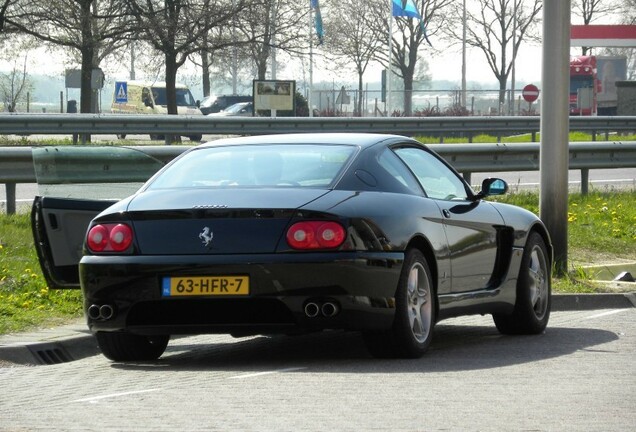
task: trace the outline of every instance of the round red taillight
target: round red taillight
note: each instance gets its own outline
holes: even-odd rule
[[[108,243],[108,231],[106,227],[102,225],[96,225],[90,229],[87,238],[87,243],[90,250],[94,252],[99,252],[103,251],[106,247]]]
[[[117,252],[121,252],[126,250],[131,245],[132,241],[132,231],[130,227],[124,224],[118,224],[111,229],[109,234],[110,244],[113,251]]]
[[[89,231],[87,237],[87,243],[88,249],[92,252],[124,252],[131,246],[133,239],[133,232],[131,227],[125,224],[99,224],[92,227]]]
[[[319,226],[317,230],[317,239],[321,246],[327,248],[332,248],[340,246],[343,242],[345,238],[345,231],[343,227],[339,224],[334,222],[328,222]]]
[[[338,222],[310,221],[305,222],[299,222],[292,225],[288,231],[286,236],[288,243],[292,248],[301,250],[316,249],[329,249],[338,247],[343,243],[346,236],[344,228]]]

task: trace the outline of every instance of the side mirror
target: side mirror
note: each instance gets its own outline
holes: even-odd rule
[[[495,178],[488,178],[483,180],[481,190],[476,196],[476,199],[481,199],[489,196],[504,195],[508,190],[508,185],[503,179]]]
[[[196,104],[197,108],[200,108],[201,101],[200,100],[196,100]]]

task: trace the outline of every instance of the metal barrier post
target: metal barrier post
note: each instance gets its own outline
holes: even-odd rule
[[[6,196],[7,214],[15,214],[16,210],[16,183],[6,183]]]
[[[589,190],[589,169],[581,169],[581,194],[585,196],[586,195],[588,194]]]

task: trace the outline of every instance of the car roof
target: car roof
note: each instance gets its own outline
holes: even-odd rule
[[[133,80],[126,81],[128,85],[140,86],[145,87],[164,88],[166,87],[166,83],[162,81],[153,81]],[[184,89],[189,88],[185,84],[175,83],[175,88]]]
[[[231,138],[226,138],[217,140],[202,144],[197,147],[211,147],[223,145],[239,145],[262,144],[339,144],[354,145],[362,147],[368,147],[387,140],[394,142],[401,141],[419,143],[411,138],[398,135],[366,133],[299,133],[297,134],[281,134],[250,136]]]

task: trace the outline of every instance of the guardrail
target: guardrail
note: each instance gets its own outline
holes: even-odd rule
[[[404,117],[368,118],[316,117],[312,118],[296,117],[267,118],[263,117],[218,117],[196,116],[139,115],[90,114],[0,114],[0,135],[16,134],[20,135],[41,134],[71,135],[76,134],[137,134],[197,136],[202,134],[225,135],[245,135],[304,132],[364,132],[387,133],[414,136],[440,136],[440,143],[446,135],[461,134],[471,140],[474,135],[485,133],[496,135],[499,142],[502,134],[531,133],[534,139],[540,128],[540,118],[535,116],[470,117]],[[570,117],[570,130],[591,132],[594,141],[597,134],[615,132],[636,132],[636,117],[587,117]]]
[[[497,172],[532,171],[540,169],[539,155],[540,145],[536,143],[522,144],[437,144],[428,146],[448,161],[470,182],[471,174],[477,172]],[[579,169],[582,173],[582,193],[587,193],[589,169],[626,168],[636,167],[636,142],[576,142],[569,145],[569,169]],[[0,147],[0,183],[6,183],[7,213],[15,213],[15,188],[17,183],[36,183],[31,147]],[[132,148],[145,153],[165,163],[187,150],[190,146],[132,146]],[[114,181],[113,172],[120,172],[116,180],[123,181],[129,180],[124,172],[113,170],[112,165],[118,164],[116,159],[106,165],[102,159],[91,165],[91,157],[86,157],[86,163],[81,164],[81,169],[93,171],[109,170],[109,181]]]

